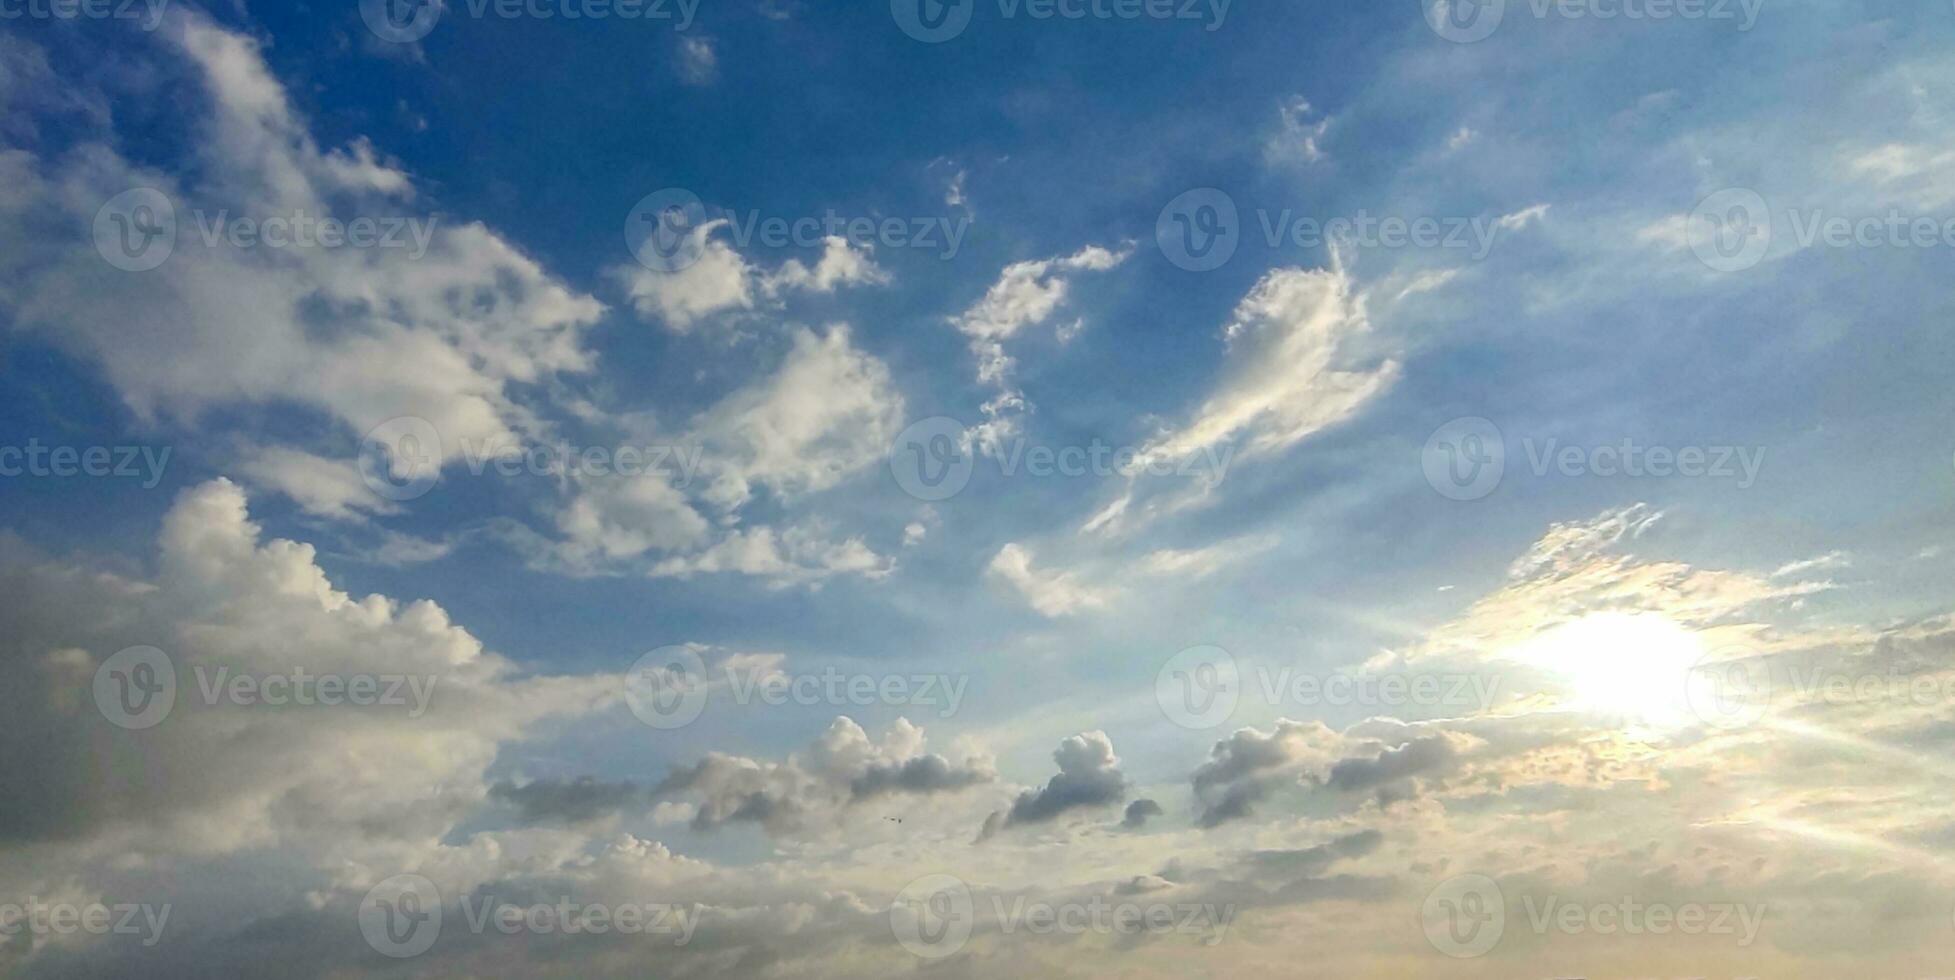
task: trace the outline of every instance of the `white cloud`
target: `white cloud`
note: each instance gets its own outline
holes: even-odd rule
[[[37,333],[95,362],[136,413],[193,421],[215,407],[287,404],[318,411],[357,435],[390,418],[409,415],[428,419],[442,435],[452,460],[460,440],[503,438],[534,428],[534,418],[511,397],[509,386],[587,370],[593,364],[582,335],[604,310],[596,300],[574,292],[485,226],[412,216],[398,206],[415,195],[407,174],[382,162],[365,140],[336,151],[320,150],[264,65],[257,42],[187,12],[165,21],[166,49],[195,67],[210,100],[208,114],[187,116],[198,152],[197,180],[185,183],[126,161],[109,149],[113,134],[52,160],[19,150],[8,155],[10,174],[29,193],[0,199],[0,235],[26,244],[0,255],[0,301],[15,329]],[[152,186],[172,197],[178,220],[176,247],[163,273],[129,274],[110,268],[84,238],[22,235],[18,229],[42,225],[87,230],[104,201],[134,186]],[[426,221],[425,255],[402,248],[236,247],[221,238],[206,245],[202,228],[218,219],[289,217],[311,215]],[[342,492],[311,501],[331,512],[354,506]],[[258,467],[291,474],[292,458]]]
[[[1551,205],[1544,203],[1539,203],[1515,212],[1503,215],[1496,219],[1495,226],[1498,230],[1517,231],[1525,229],[1529,224],[1543,220],[1550,209]]]
[[[978,361],[977,380],[996,387],[999,392],[983,406],[987,420],[974,428],[974,442],[987,453],[995,453],[1004,439],[1017,432],[1020,417],[1029,407],[1021,392],[1010,386],[1009,377],[1015,362],[1006,352],[1006,343],[1027,327],[1045,324],[1068,297],[1071,279],[1067,273],[1110,270],[1124,262],[1132,253],[1131,247],[1115,252],[1099,246],[1089,246],[1070,256],[1019,262],[1005,267],[999,279],[978,302],[950,322],[967,337]],[[1081,324],[1075,323],[1061,330],[1068,336],[1078,333]]]
[[[674,332],[685,333],[704,321],[727,314],[755,311],[761,302],[776,303],[782,295],[791,291],[830,293],[843,286],[881,285],[891,281],[887,272],[876,265],[868,248],[857,248],[840,236],[824,237],[822,254],[812,269],[797,259],[788,259],[771,272],[752,265],[717,234],[733,224],[727,218],[703,222],[689,232],[697,258],[689,265],[669,272],[634,264],[613,267],[608,274],[625,287],[629,300],[642,319],[661,322]]]
[[[613,678],[525,678],[430,602],[350,596],[331,585],[308,544],[262,539],[237,486],[218,480],[184,491],[163,521],[158,574],[147,581],[73,563],[10,552],[0,561],[10,622],[16,623],[17,680],[0,724],[16,744],[34,731],[39,757],[0,753],[0,794],[17,803],[0,838],[106,840],[129,854],[230,853],[272,847],[300,856],[423,838],[439,831],[482,794],[482,773],[503,742],[518,738],[543,719],[588,713],[613,701]],[[323,710],[292,710],[203,698],[201,685],[221,667],[232,675],[325,674],[411,677],[427,691],[425,714],[411,714],[409,705]],[[121,648],[154,645],[175,661],[177,704],[163,724],[116,743],[97,740],[104,727],[89,688],[97,665]],[[80,650],[77,670],[35,669],[57,650]],[[121,765],[149,774],[138,780],[98,779]]]
[[[702,36],[690,35],[680,39],[680,72],[682,80],[693,86],[706,86],[717,80],[719,67],[718,57],[711,40]]]
[[[1269,137],[1264,146],[1265,160],[1274,165],[1300,165],[1320,162],[1326,157],[1321,145],[1331,123],[1330,117],[1324,116],[1311,120],[1312,116],[1317,114],[1309,102],[1301,97],[1293,97],[1278,107],[1279,121],[1277,131]]]
[[[1222,378],[1186,423],[1166,428],[1144,447],[1144,459],[1173,463],[1201,457],[1202,470],[1210,479],[1135,507],[1143,492],[1139,478],[1130,479],[1122,493],[1100,507],[1080,528],[1087,533],[1113,532],[1209,501],[1230,462],[1283,451],[1322,429],[1347,419],[1392,386],[1399,374],[1399,362],[1386,358],[1369,367],[1346,366],[1363,358],[1354,350],[1370,331],[1365,294],[1359,292],[1341,262],[1327,269],[1280,268],[1265,275],[1239,304],[1224,332],[1228,352]]]
[[[988,574],[1009,584],[1039,613],[1048,617],[1066,616],[1085,610],[1103,607],[1113,596],[1112,591],[1084,584],[1076,573],[1035,569],[1031,551],[1016,543],[1007,543],[993,558],[986,569]]]
[[[325,458],[301,451],[282,447],[263,447],[250,452],[239,462],[239,471],[254,482],[284,494],[310,513],[339,520],[362,520],[366,515],[398,513],[399,508],[373,493],[364,481],[357,466],[351,461]]]
[[[706,447],[704,466],[712,483],[705,494],[715,505],[729,510],[747,502],[757,485],[787,497],[826,489],[881,461],[904,422],[904,401],[882,362],[853,346],[849,327],[835,324],[824,334],[796,329],[789,352],[777,371],[736,391],[694,420],[694,437]]]

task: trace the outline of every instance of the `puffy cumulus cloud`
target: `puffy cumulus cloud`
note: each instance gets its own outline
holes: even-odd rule
[[[442,434],[447,459],[457,458],[461,441],[512,438],[538,424],[519,400],[519,389],[592,367],[583,334],[605,308],[571,289],[488,227],[412,213],[413,181],[363,140],[333,151],[320,148],[267,68],[256,40],[226,30],[188,9],[172,8],[156,33],[159,71],[189,70],[208,107],[186,118],[195,135],[184,181],[119,157],[119,133],[99,130],[64,148],[0,146],[15,193],[0,196],[0,238],[12,243],[0,256],[0,306],[11,329],[38,335],[93,362],[139,416],[193,421],[222,406],[294,405],[326,416],[352,438],[398,415],[425,418]],[[156,188],[173,200],[177,221],[176,246],[163,273],[129,274],[110,267],[86,237],[101,206],[134,187]],[[205,225],[302,216],[406,221],[405,248],[238,247],[222,235],[206,242]],[[293,490],[300,459],[259,454],[249,472],[281,490]],[[299,492],[300,503],[336,517],[355,507],[341,479],[335,488]]]
[[[1301,780],[1307,767],[1323,764],[1332,759],[1342,743],[1338,735],[1320,722],[1301,722],[1280,718],[1269,732],[1246,727],[1213,744],[1209,757],[1191,774],[1195,796],[1205,806],[1199,820],[1202,826],[1211,827],[1252,816],[1254,804],[1264,800],[1276,786]]]
[[[700,223],[689,231],[688,251],[697,258],[684,268],[666,271],[635,264],[617,266],[608,271],[611,278],[623,286],[634,309],[643,319],[661,323],[674,332],[685,333],[704,321],[730,320],[728,315],[755,311],[763,306],[778,307],[784,296],[793,292],[832,293],[841,287],[886,284],[891,276],[875,263],[869,247],[857,247],[841,236],[825,236],[820,257],[812,268],[797,259],[788,259],[771,271],[754,266],[718,234],[732,227],[731,220],[720,218]]]
[[[344,448],[381,422],[405,416],[426,419],[440,439],[440,459],[451,463],[487,446],[519,448],[555,440],[564,411],[597,428],[632,426],[568,392],[570,380],[595,368],[583,338],[605,307],[568,287],[488,227],[413,214],[414,182],[364,140],[340,149],[321,149],[266,65],[257,43],[190,11],[171,11],[160,37],[164,64],[187,70],[208,97],[188,182],[140,168],[109,151],[114,133],[60,152],[0,146],[0,166],[23,192],[0,198],[0,240],[21,246],[0,249],[0,310],[9,328],[40,334],[96,362],[132,408],[148,419],[191,422],[222,408],[278,404],[322,413],[334,423],[322,443]],[[628,479],[564,474],[538,526],[503,517],[468,531],[515,548],[535,567],[572,574],[750,574],[777,584],[812,583],[837,574],[885,575],[894,565],[857,537],[783,514],[772,526],[742,526],[734,512],[761,491],[780,502],[829,488],[874,465],[899,427],[904,405],[881,361],[856,347],[846,326],[795,331],[780,365],[693,420],[691,431],[656,433],[659,444],[689,447],[710,463],[699,489],[660,470]],[[790,292],[822,292],[888,280],[869,254],[839,238],[827,240],[813,265],[792,259],[771,270],[753,268],[703,228],[702,261],[676,276],[655,276],[658,303],[678,326],[725,308],[756,308]],[[258,435],[237,444],[229,472],[290,497],[311,514],[357,523],[409,509],[371,493],[352,459],[321,448],[262,444]],[[163,271],[137,275],[110,268],[85,236],[103,202],[137,185],[158,188],[175,202],[178,244]],[[414,248],[241,247],[204,239],[204,224],[299,215],[399,219],[427,234]],[[15,44],[8,63],[46,67]]]
[[[1419,796],[1423,780],[1442,780],[1463,770],[1467,758],[1487,742],[1466,732],[1379,717],[1337,732],[1320,723],[1278,719],[1271,731],[1243,728],[1212,746],[1210,757],[1191,774],[1195,796],[1204,807],[1197,823],[1208,829],[1254,817],[1256,806],[1284,789],[1300,793],[1319,787],[1341,794],[1371,793],[1382,807]]]
[[[996,780],[994,766],[988,757],[974,753],[958,763],[924,751],[923,731],[905,719],[898,719],[877,743],[854,720],[840,716],[806,751],[776,762],[712,752],[695,764],[677,768],[652,789],[653,798],[669,801],[682,797],[695,801],[694,830],[710,830],[732,823],[755,823],[773,835],[789,835],[835,829],[844,821],[851,806],[877,798],[900,795],[927,796],[955,792]]]
[[[688,232],[693,239],[687,248],[698,256],[689,266],[671,271],[659,271],[639,265],[615,266],[610,275],[624,286],[631,304],[642,318],[663,323],[675,332],[686,333],[700,320],[723,312],[753,310],[755,303],[756,273],[733,247],[718,238],[715,233],[731,223],[723,219],[702,223]]]
[[[1118,767],[1120,762],[1106,733],[1095,730],[1064,738],[1052,756],[1061,770],[1042,787],[1021,792],[1007,810],[996,812],[986,819],[979,839],[987,839],[1003,829],[1023,825],[1049,822],[1070,811],[1085,808],[1099,808],[1119,803],[1126,795],[1127,779]]]
[[[1045,324],[1068,298],[1073,273],[1112,270],[1133,254],[1130,246],[1116,252],[1099,246],[1089,246],[1072,255],[1017,262],[1008,266],[980,300],[950,321],[967,338],[978,363],[977,380],[998,390],[982,408],[987,418],[969,433],[976,446],[988,453],[999,452],[1002,442],[1018,431],[1021,416],[1029,407],[1023,396],[1008,380],[1015,361],[1006,353],[1006,344],[1026,328]]]
[[[1016,543],[1006,543],[987,566],[987,574],[1011,586],[1039,613],[1048,617],[1058,617],[1105,606],[1114,596],[1113,590],[1084,583],[1077,572],[1037,569],[1033,563],[1033,555],[1029,549]]]
[[[587,574],[635,569],[659,578],[729,573],[761,578],[776,586],[815,583],[839,573],[879,578],[893,570],[894,561],[873,551],[859,536],[835,536],[817,519],[784,526],[727,527],[760,490],[781,504],[834,487],[879,464],[903,422],[904,402],[881,361],[854,346],[849,328],[837,324],[823,333],[798,328],[778,368],[734,391],[694,419],[687,431],[674,437],[649,434],[646,441],[669,440],[695,451],[698,471],[682,481],[660,471],[627,478],[599,477],[573,479],[566,485],[567,499],[555,513],[557,537],[547,537],[505,526],[504,535],[541,565]]]
[[[1416,776],[1440,776],[1454,771],[1460,763],[1460,753],[1453,740],[1443,733],[1411,739],[1400,745],[1384,747],[1375,757],[1345,758],[1331,765],[1323,781],[1329,788],[1344,792],[1375,791],[1381,800],[1390,802],[1413,795],[1408,783]]]
[[[853,346],[848,327],[836,324],[823,335],[804,329],[795,331],[791,347],[776,372],[735,392],[694,420],[694,436],[706,449],[705,459],[710,482],[706,497],[722,508],[735,508],[749,499],[757,485],[780,497],[819,491],[880,462],[903,424],[904,402],[884,364]]]
[[[684,493],[658,474],[648,474],[630,479],[596,478],[576,481],[573,495],[553,515],[560,538],[544,548],[554,557],[573,569],[598,569],[609,563],[634,559],[653,551],[668,552],[699,548],[712,540],[711,527]]]
[[[1123,815],[1122,826],[1131,829],[1141,829],[1149,819],[1164,815],[1164,810],[1158,802],[1152,799],[1137,799],[1129,804]]]
[[[11,801],[0,821],[0,840],[124,849],[127,854],[226,853],[278,846],[298,855],[325,853],[351,842],[426,841],[485,795],[482,774],[501,746],[548,719],[582,716],[614,700],[612,679],[527,677],[426,601],[403,603],[377,595],[357,599],[332,587],[307,544],[261,538],[237,486],[218,480],[184,491],[164,520],[157,574],[147,578],[36,555],[10,544],[0,565],[7,621],[13,624],[7,655],[19,682],[6,687],[0,794]],[[125,732],[109,724],[94,697],[97,672],[112,653],[136,645],[158,647],[173,663],[175,702],[169,717],[152,729]],[[305,677],[374,678],[376,700],[400,678],[395,700],[337,710],[270,705],[224,695],[235,678]]]
[[[1240,459],[1286,450],[1309,436],[1346,419],[1391,387],[1401,371],[1397,360],[1385,359],[1359,367],[1369,359],[1360,345],[1371,329],[1366,300],[1342,262],[1325,269],[1284,268],[1268,272],[1240,302],[1224,332],[1227,354],[1223,377],[1186,422],[1160,433],[1143,449],[1143,460],[1178,461],[1240,445]],[[1138,488],[1131,481],[1123,494],[1097,512],[1084,526],[1087,531],[1113,530],[1138,519],[1133,509]],[[1145,511],[1150,516],[1189,506],[1201,499],[1182,492],[1164,501],[1150,500]],[[1206,495],[1211,486],[1193,492]]]

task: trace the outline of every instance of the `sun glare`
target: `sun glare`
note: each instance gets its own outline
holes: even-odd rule
[[[1572,707],[1597,713],[1627,716],[1656,726],[1687,724],[1691,716],[1687,685],[1688,674],[1705,652],[1697,635],[1661,614],[1606,613],[1588,616],[1551,630],[1527,644],[1519,653],[1521,660],[1554,671],[1566,680]]]

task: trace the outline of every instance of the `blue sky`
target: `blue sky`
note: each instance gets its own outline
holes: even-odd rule
[[[1824,977],[1855,955],[1905,974],[1948,940],[1948,824],[1930,808],[1949,703],[1867,693],[1948,676],[1955,474],[1945,263],[1955,243],[1949,8],[1852,3],[1624,2],[1186,6],[1189,16],[1034,16],[1042,6],[968,0],[969,26],[934,44],[905,32],[905,5],[703,0],[681,30],[676,2],[641,20],[423,4],[424,37],[384,39],[356,3],[269,4],[167,4],[156,24],[19,9],[0,30],[0,559],[21,685],[8,732],[48,752],[0,752],[0,791],[26,815],[0,823],[0,896],[175,903],[171,946],[0,939],[0,962],[26,976],[235,968],[248,935],[309,975],[569,969],[604,975],[651,959],[681,973],[860,975],[938,964],[976,975],[1064,974],[1111,954],[1139,973],[1277,969],[1285,936],[1352,936],[1326,964],[1353,976],[1637,968]],[[402,959],[359,941],[373,898],[403,874],[460,893],[700,902],[709,948],[465,936]],[[1003,929],[992,897],[1078,903],[1087,894],[1242,909],[1226,941],[1096,935],[1060,944]],[[1769,910],[1757,941],[1649,941],[1519,927],[1537,897],[1591,902],[1616,890],[1662,905],[1749,902]],[[263,679],[293,672],[440,678],[429,712],[285,711],[234,695],[195,703],[193,674],[222,666]],[[818,676],[957,682],[956,707],[885,697],[754,703],[735,680]],[[1415,925],[1470,872],[1505,894],[1509,935],[1489,952],[1452,948]],[[182,702],[155,728],[129,730],[101,694],[134,646],[161,649]],[[975,940],[909,949],[902,888],[934,872],[978,902]],[[1268,696],[1294,678],[1495,683],[1476,703]],[[398,229],[399,246],[278,245],[210,230],[307,215]],[[471,471],[472,452],[656,451],[653,473]],[[712,683],[698,719],[666,729],[644,720],[643,669],[690,658]],[[134,477],[7,471],[6,447],[170,453]],[[1190,725],[1171,703],[1185,652],[1234,678],[1227,717]],[[1707,665],[1771,679],[1740,726],[1690,699]],[[1040,454],[1094,451],[1159,471],[1038,474]],[[627,238],[646,212],[676,222],[679,260],[661,265]],[[833,217],[868,233],[773,242],[747,229]],[[129,241],[167,208],[174,227],[156,267],[134,271]],[[947,498],[918,490],[919,458],[965,466]],[[1184,224],[1234,250],[1217,268],[1188,260]],[[1843,677],[1849,698],[1799,680]]]

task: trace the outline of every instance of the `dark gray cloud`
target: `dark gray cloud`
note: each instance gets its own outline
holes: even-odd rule
[[[588,775],[571,780],[540,779],[519,785],[509,781],[498,782],[489,788],[490,798],[516,807],[518,818],[525,823],[581,823],[604,817],[645,799],[648,794],[645,788],[631,782],[605,782]]]
[[[1151,799],[1137,799],[1129,804],[1125,811],[1121,826],[1132,829],[1143,828],[1148,819],[1163,815],[1164,811],[1160,804]]]
[[[983,840],[1004,827],[1051,821],[1069,810],[1114,804],[1125,798],[1127,784],[1109,738],[1102,731],[1090,731],[1062,740],[1053,757],[1061,770],[1041,788],[1022,792],[1007,811],[988,817],[978,839]]]
[[[1324,783],[1330,788],[1344,792],[1359,792],[1381,788],[1410,776],[1451,771],[1460,756],[1450,739],[1443,735],[1433,735],[1414,739],[1394,748],[1386,748],[1375,759],[1349,758],[1341,760],[1332,766]]]
[[[1253,804],[1264,800],[1279,783],[1298,781],[1301,768],[1310,761],[1323,758],[1329,746],[1339,741],[1337,735],[1321,723],[1279,719],[1269,733],[1246,727],[1215,743],[1208,760],[1195,770],[1192,777],[1195,794],[1206,805],[1198,823],[1206,828],[1253,815]]]
[[[995,776],[987,770],[969,766],[957,767],[938,754],[928,754],[895,763],[873,765],[851,781],[850,792],[852,803],[894,793],[925,794],[953,791],[988,782]]]
[[[1382,843],[1385,837],[1380,831],[1369,829],[1356,832],[1310,848],[1253,851],[1244,859],[1246,863],[1263,872],[1282,877],[1319,876],[1338,861],[1373,853]]]

